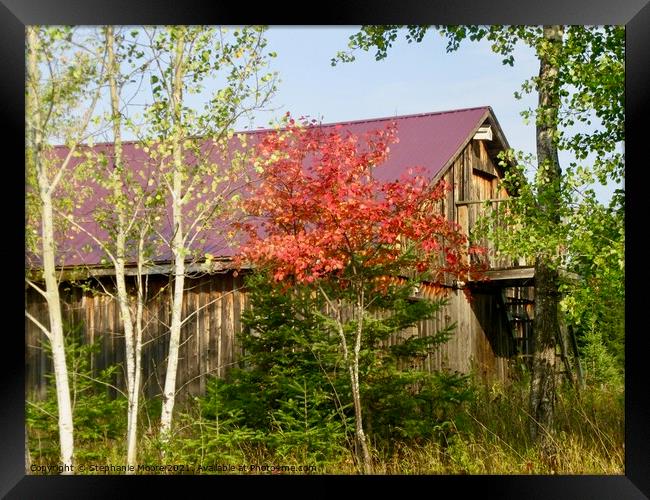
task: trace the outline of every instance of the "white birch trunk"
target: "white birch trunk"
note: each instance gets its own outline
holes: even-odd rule
[[[355,414],[355,430],[359,451],[358,455],[363,467],[364,474],[372,474],[372,464],[363,427],[362,409],[360,395],[359,372],[359,362],[363,325],[363,317],[365,305],[363,288],[359,293],[357,305],[357,328],[352,363],[349,367]]]
[[[139,240],[137,262],[137,292],[136,315],[134,347],[134,362],[135,366],[134,381],[134,390],[131,396],[131,405],[129,409],[133,414],[131,417],[133,424],[129,429],[127,456],[127,460],[129,464],[137,464],[137,419],[138,413],[142,371],[142,349],[143,327],[143,314],[145,298],[145,290],[142,279],[143,273],[142,267],[144,259],[144,239],[145,235],[141,234]]]
[[[116,77],[119,72],[119,66],[115,59],[114,50],[114,34],[112,26],[107,26],[106,33],[109,83],[114,139],[114,152],[115,156],[112,185],[116,203],[117,222],[116,233],[116,252],[114,264],[116,278],[117,298],[124,328],[126,369],[127,401],[127,465],[135,467],[137,456],[137,437],[138,399],[139,387],[137,374],[138,356],[135,349],[134,330],[126,284],[125,272],[126,239],[127,219],[124,206],[125,198],[122,179],[123,168],[122,157],[121,126],[118,91]]]
[[[43,230],[43,265],[46,288],[45,287],[50,324],[50,336],[57,398],[61,464],[64,466],[63,474],[72,474],[72,469],[74,449],[73,440],[73,418],[65,350],[65,345],[58,282],[56,278],[54,247],[53,215],[51,193],[41,190],[43,204],[42,208]]]
[[[74,450],[72,407],[71,403],[59,291],[55,265],[55,248],[52,199],[52,190],[40,156],[42,145],[41,120],[38,101],[39,79],[37,56],[38,44],[36,27],[27,27],[28,59],[28,83],[31,87],[28,94],[26,114],[28,125],[31,154],[37,171],[41,205],[40,209],[42,222],[42,247],[43,269],[45,284],[45,297],[48,307],[50,327],[49,332],[53,361],[57,401],[60,448],[60,459],[64,474],[72,474]]]
[[[173,93],[171,103],[173,111],[174,130],[172,141],[173,169],[172,192],[172,213],[174,228],[174,233],[172,241],[172,252],[174,263],[174,287],[172,301],[172,312],[168,358],[164,389],[160,431],[163,442],[168,441],[170,434],[175,401],[177,372],[180,343],[182,303],[184,292],[185,262],[185,240],[183,228],[182,187],[182,134],[181,111],[184,48],[185,43],[184,32],[181,31],[177,39],[174,63]]]
[[[351,358],[343,326],[343,318],[340,301],[337,306],[331,301],[322,287],[318,288],[328,304],[331,311],[336,314],[336,321],[338,334],[340,338],[344,361],[345,364],[348,368],[350,378],[353,403],[355,414],[355,429],[356,447],[355,454],[361,469],[366,474],[370,474],[373,472],[372,463],[363,427],[362,408],[360,395],[359,372],[359,362],[363,323],[364,300],[363,289],[360,293],[359,299],[356,305],[356,311],[358,320],[356,336],[352,356],[352,360]]]

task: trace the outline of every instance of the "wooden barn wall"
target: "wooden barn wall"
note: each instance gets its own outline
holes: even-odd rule
[[[425,367],[430,371],[448,370],[463,373],[473,373],[485,381],[495,380],[506,381],[509,376],[509,365],[512,348],[506,324],[499,305],[498,297],[492,290],[474,290],[468,295],[461,289],[448,288],[438,296],[447,298],[448,304],[438,314],[436,318],[421,322],[417,326],[417,334],[421,336],[431,335],[454,322],[456,326],[449,340],[437,348],[425,361]]]
[[[502,176],[489,155],[485,142],[481,140],[472,140],[467,144],[444,177],[447,182],[453,182],[453,192],[448,196],[447,217],[460,225],[466,234],[471,234],[475,226],[485,210],[483,201],[487,200],[504,199],[508,197],[504,189],[497,186]],[[474,238],[473,243],[486,247],[488,251],[490,268],[503,268],[524,263],[504,257],[497,258],[494,254],[494,243],[485,238],[478,240]],[[491,201],[490,210],[501,212],[507,207],[503,202]]]
[[[247,293],[243,289],[242,276],[235,278],[230,273],[187,280],[188,285],[183,306],[183,317],[188,318],[182,328],[178,375],[179,397],[204,393],[206,381],[210,375],[224,377],[242,354],[237,335],[241,330],[241,313],[248,305]],[[505,337],[495,299],[490,295],[474,294],[470,303],[462,291],[446,288],[435,295],[448,297],[449,303],[437,316],[395,336],[388,343],[398,342],[398,337],[432,335],[454,321],[457,326],[449,341],[441,346],[423,362],[427,370],[449,370],[467,373],[472,370],[485,379],[507,379],[507,349],[502,346]],[[99,342],[100,348],[91,361],[94,374],[109,366],[120,365],[112,382],[118,388],[124,389],[124,343],[122,323],[116,301],[104,294],[83,293],[80,289],[62,289],[64,298],[64,320],[69,327],[76,327],[81,343]],[[168,279],[153,275],[149,280],[149,300],[144,313],[145,331],[143,342],[143,390],[148,398],[160,395],[164,383],[169,334],[170,308],[170,289]],[[26,320],[26,387],[29,397],[43,398],[47,387],[46,376],[52,370],[50,358],[43,349],[43,334],[30,322]],[[48,325],[47,307],[39,294],[26,290],[27,310],[43,324]]]
[[[243,289],[243,278],[229,273],[186,280],[187,287],[182,309],[183,318],[187,318],[181,329],[181,344],[177,381],[180,395],[197,394],[204,392],[207,375],[223,376],[236,360],[240,349],[237,334],[241,329],[241,311],[246,307],[247,297]],[[67,330],[77,328],[82,343],[99,342],[99,351],[93,356],[92,367],[94,373],[114,364],[124,366],[124,347],[123,326],[116,301],[106,294],[83,293],[80,289],[62,286],[63,316]],[[148,300],[143,319],[145,327],[142,352],[143,389],[148,398],[161,394],[164,383],[169,334],[168,327],[171,318],[170,299],[171,288],[166,277],[150,276],[148,280]],[[26,390],[32,397],[41,398],[45,395],[46,375],[52,371],[50,358],[43,348],[45,340],[43,335],[32,322],[26,319]],[[26,289],[26,309],[45,326],[49,324],[47,307],[40,294]],[[124,388],[124,370],[117,371],[112,383],[119,388]],[[111,287],[110,279],[104,278],[106,288]]]

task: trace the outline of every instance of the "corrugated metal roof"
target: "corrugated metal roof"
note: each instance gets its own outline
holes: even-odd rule
[[[375,170],[375,177],[382,180],[396,180],[410,167],[422,167],[429,178],[436,179],[482,123],[490,108],[486,106],[466,109],[323,124],[324,129],[338,126],[341,132],[348,131],[357,135],[388,126],[392,122],[396,123],[399,143],[391,145],[389,159]],[[101,264],[103,253],[91,236],[82,232],[69,231],[58,236],[57,263],[67,266],[96,266]],[[106,233],[93,222],[91,214],[101,205],[108,192],[100,187],[94,187],[92,196],[75,213],[76,220],[84,221],[84,227],[101,240],[106,237]],[[125,163],[136,173],[143,173],[143,181],[146,185],[147,171],[153,167],[147,155],[135,142],[124,142],[123,149]],[[231,257],[237,250],[214,232],[201,247],[201,252],[209,252],[216,256]],[[158,262],[170,261],[171,256],[169,249],[160,248],[154,260]],[[268,130],[246,131],[249,144],[256,142]],[[93,146],[96,151],[103,151],[110,157],[112,149],[110,142]],[[171,226],[168,222],[162,232],[169,235]],[[57,148],[57,154],[65,154],[65,148]]]

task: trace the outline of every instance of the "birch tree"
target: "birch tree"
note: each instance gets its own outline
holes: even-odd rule
[[[80,50],[73,50],[74,34],[72,29],[61,27],[48,28],[29,26],[26,30],[26,152],[27,250],[32,256],[40,254],[35,264],[36,269],[29,269],[25,281],[46,299],[50,325],[44,325],[25,310],[26,316],[38,326],[51,345],[56,386],[60,444],[60,458],[64,474],[72,473],[74,454],[74,438],[73,419],[65,351],[65,342],[57,273],[57,251],[55,210],[62,197],[58,194],[63,188],[79,145],[87,138],[89,123],[100,95],[99,81],[103,70],[103,47],[88,44]],[[62,157],[52,154],[50,143],[62,139],[67,147],[67,153]],[[43,280],[44,289],[37,283]]]
[[[108,58],[108,80],[110,92],[111,110],[111,119],[113,126],[114,146],[113,195],[117,202],[115,206],[116,210],[117,221],[114,264],[119,307],[124,326],[127,382],[128,408],[127,431],[127,465],[135,465],[136,459],[138,402],[141,367],[141,336],[135,337],[126,284],[125,271],[127,224],[124,207],[122,174],[124,169],[122,151],[120,109],[118,87],[119,63],[115,55],[115,44],[114,29],[109,25],[106,29],[106,42]],[[138,316],[141,317],[142,301],[138,299]],[[137,297],[141,299],[140,292]]]
[[[124,81],[141,75],[143,65],[137,63],[134,71],[127,75],[123,74],[121,65],[126,57],[133,55],[134,45],[125,44],[125,37],[120,33],[116,36],[114,27],[108,26],[103,29],[107,56],[106,82],[110,107],[107,118],[112,137],[111,145],[104,148],[85,148],[83,161],[78,165],[76,183],[78,190],[99,188],[107,193],[104,199],[94,199],[87,218],[63,213],[62,217],[77,230],[84,233],[112,264],[115,272],[115,290],[109,289],[100,282],[104,292],[117,302],[124,329],[126,394],[127,398],[127,465],[135,466],[137,462],[137,429],[142,367],[143,313],[146,301],[147,289],[143,273],[151,246],[152,229],[155,217],[160,217],[157,211],[160,207],[160,195],[154,172],[138,174],[123,153],[122,129],[125,125],[124,112],[121,96]],[[135,267],[135,297],[131,297],[127,284],[127,265]],[[135,61],[141,64],[142,52],[139,57]]]
[[[265,53],[264,27],[246,27],[231,29],[196,26],[187,27],[149,28],[145,30],[148,41],[147,45],[153,56],[150,79],[154,102],[148,109],[147,116],[151,126],[145,131],[144,148],[160,171],[170,213],[170,225],[158,227],[158,235],[169,250],[171,261],[171,314],[169,347],[163,395],[160,429],[162,440],[166,441],[170,434],[177,389],[177,373],[182,327],[188,318],[182,318],[182,306],[189,265],[193,261],[209,259],[220,248],[206,250],[207,234],[220,235],[225,245],[226,225],[218,222],[230,216],[233,202],[246,179],[246,174],[242,167],[246,149],[245,135],[238,144],[233,131],[238,119],[266,106],[275,89],[275,75],[265,70],[272,53]],[[202,109],[189,105],[189,96],[206,97]],[[207,92],[208,82],[217,89]]]
[[[148,294],[147,280],[144,272],[155,250],[154,225],[164,215],[159,171],[155,168],[138,168],[134,160],[123,153],[122,128],[137,135],[143,125],[132,118],[129,104],[138,93],[151,60],[144,51],[138,49],[139,29],[131,29],[129,40],[125,30],[107,26],[96,32],[106,46],[107,62],[105,84],[107,88],[106,103],[109,109],[103,116],[111,143],[95,147],[88,143],[82,149],[82,158],[76,165],[73,181],[76,192],[90,191],[94,195],[74,213],[59,212],[60,216],[73,228],[92,242],[77,249],[81,262],[85,262],[85,253],[93,250],[102,252],[101,263],[112,265],[114,272],[113,287],[107,287],[101,279],[97,280],[102,292],[117,303],[124,330],[118,334],[124,338],[126,395],[127,403],[126,464],[134,467],[137,463],[137,436],[142,370],[142,356],[143,336],[146,327],[143,316]],[[134,95],[123,97],[129,83],[134,83]],[[127,285],[127,275],[133,275],[133,287]],[[92,276],[91,269],[85,269],[87,275]],[[97,123],[102,122],[101,117],[97,115]],[[76,271],[83,271],[83,264]]]

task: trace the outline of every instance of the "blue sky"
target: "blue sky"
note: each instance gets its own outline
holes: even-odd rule
[[[354,63],[340,63],[332,68],[330,61],[338,51],[347,49],[348,37],[359,30],[355,27],[270,27],[267,33],[268,49],[278,53],[272,67],[279,72],[280,82],[278,92],[271,103],[275,111],[258,115],[252,127],[266,127],[272,118],[276,118],[289,111],[295,116],[308,115],[326,122],[333,122],[438,111],[488,105],[492,107],[511,147],[529,153],[535,153],[535,124],[526,124],[520,114],[522,110],[536,105],[536,94],[526,95],[519,101],[513,95],[525,80],[538,73],[539,63],[533,50],[521,44],[516,48],[514,66],[504,66],[499,55],[492,52],[489,42],[466,42],[455,52],[447,53],[445,39],[434,31],[430,31],[421,43],[407,43],[403,36],[397,39],[387,58],[376,62],[373,52],[358,51]],[[610,198],[615,186],[596,186],[596,192],[604,203]],[[560,152],[561,164],[567,165],[573,158]]]
[[[266,33],[268,44],[265,50],[276,52],[278,57],[271,60],[271,70],[277,71],[280,79],[277,92],[270,104],[270,111],[256,113],[253,122],[239,121],[237,129],[267,127],[288,111],[294,116],[309,116],[325,123],[431,112],[481,106],[492,107],[511,147],[527,153],[535,153],[535,124],[526,124],[520,114],[522,110],[536,107],[536,94],[526,95],[519,101],[513,95],[525,80],[538,73],[539,63],[533,50],[521,44],[516,47],[514,67],[501,64],[501,56],[492,52],[489,42],[465,42],[456,52],[446,53],[446,40],[432,29],[421,43],[407,43],[403,36],[398,37],[387,58],[376,62],[373,52],[356,52],[356,61],[332,66],[331,60],[339,50],[346,50],[349,37],[359,30],[354,26],[313,26],[307,27],[271,26]],[[614,186],[596,186],[596,192],[604,203],[610,198]],[[152,101],[148,88],[137,100],[141,102]],[[561,151],[560,163],[566,165],[574,159]]]
[[[492,106],[512,147],[534,151],[534,126],[525,126],[519,112],[526,107],[536,103],[533,95],[521,101],[514,100],[513,94],[524,80],[537,73],[538,63],[532,51],[521,46],[517,52],[515,67],[503,66],[500,57],[492,52],[488,43],[468,43],[454,53],[446,54],[444,39],[436,33],[430,32],[421,44],[408,44],[402,39],[397,42],[386,59],[377,62],[371,52],[357,52],[357,61],[331,66],[330,61],[337,51],[346,49],[349,36],[357,31],[354,27],[272,27],[267,31],[268,48],[278,53],[272,67],[279,72],[280,81],[279,90],[273,101],[278,110],[272,114],[260,115],[254,126],[267,126],[268,116],[278,116],[289,110],[295,115],[309,115],[330,122],[428,112],[488,105]]]

